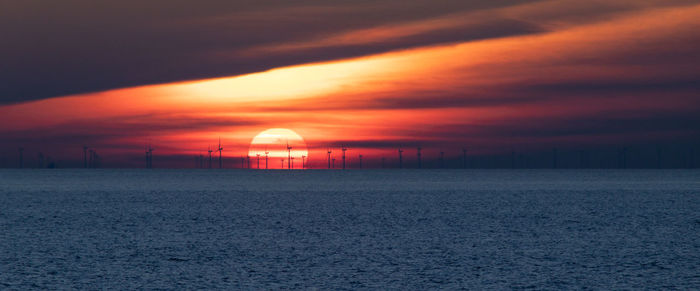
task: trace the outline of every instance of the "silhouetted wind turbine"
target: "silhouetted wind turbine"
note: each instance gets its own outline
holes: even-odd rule
[[[345,152],[346,154],[347,148],[343,145],[341,146],[342,156],[342,169],[346,169],[346,157]]]
[[[294,169],[294,159],[296,158],[292,157],[290,158],[291,160],[291,169]]]
[[[300,156],[302,157],[302,169],[305,169],[306,167],[305,160],[306,156],[304,155]]]
[[[268,169],[268,159],[269,151],[267,149],[267,145],[265,148],[265,169]]]
[[[421,152],[422,148],[421,147],[417,147],[417,161],[419,170],[421,167],[422,169]]]
[[[402,155],[403,151],[400,147],[398,150],[399,162],[399,167],[401,170],[402,166]]]
[[[331,154],[332,152],[330,148],[327,149],[328,165],[328,169],[331,169]]]
[[[361,170],[363,166],[362,163],[363,156],[361,153],[359,156],[359,167]]]
[[[257,161],[257,169],[260,169],[260,154],[258,153],[256,153]]]
[[[284,163],[285,159],[282,158],[281,161],[281,169],[284,169]]]
[[[152,148],[150,144],[148,146],[147,152],[148,151],[147,157],[148,161],[148,168],[152,168],[152,159],[153,155],[152,153],[154,149]],[[93,151],[93,153],[95,156],[95,157],[97,156],[96,151]],[[96,158],[94,158],[93,161],[94,162],[96,163]]]
[[[218,150],[219,154],[219,169],[223,168],[222,167],[222,151],[223,149],[221,145],[220,136],[219,138]]]
[[[212,151],[211,146],[208,146],[208,150],[207,151],[209,156],[208,163],[208,168],[211,169],[212,167],[212,155],[213,149]]]
[[[286,148],[288,151],[288,169],[291,169],[291,151],[292,147],[290,147],[288,142],[288,140],[286,144]]]
[[[332,167],[334,170],[335,159],[336,158],[332,158]]]

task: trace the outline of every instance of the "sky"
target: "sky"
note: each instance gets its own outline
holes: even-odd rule
[[[156,167],[195,167],[195,156],[203,155],[221,139],[227,167],[240,167],[239,157],[249,154],[251,140],[269,128],[287,128],[299,134],[305,140],[310,167],[325,168],[329,148],[339,160],[341,144],[347,146],[348,164],[357,167],[362,153],[367,167],[378,167],[381,158],[396,166],[398,148],[404,148],[407,164],[416,161],[416,148],[421,146],[426,165],[436,166],[440,151],[444,152],[451,166],[457,167],[464,148],[474,157],[498,155],[539,157],[555,148],[562,153],[600,152],[599,159],[611,159],[619,149],[629,147],[642,159],[658,158],[656,149],[663,149],[664,155],[684,159],[700,145],[700,4],[696,1],[661,0],[573,1],[569,0],[515,1],[336,1],[76,1],[0,1],[0,137],[0,167],[16,167],[21,146],[27,166],[37,165],[39,153],[65,167],[82,166],[84,145],[98,151],[104,167],[144,167],[144,146],[152,144]]]

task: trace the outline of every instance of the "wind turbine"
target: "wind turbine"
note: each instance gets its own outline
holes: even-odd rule
[[[286,148],[288,152],[288,169],[291,169],[291,151],[292,147],[290,147],[288,142],[287,140],[286,147]]]
[[[341,147],[342,153],[342,169],[345,169],[346,167],[346,160],[345,156],[346,157],[345,153],[347,150],[347,146],[346,148],[343,144]]]
[[[363,156],[361,153],[359,156],[359,168],[362,169],[362,160]]]
[[[211,146],[208,146],[208,151],[207,149],[209,157],[208,164],[208,168],[211,169],[212,167],[212,155],[213,149],[212,151]]]
[[[335,159],[336,158],[332,158],[332,167],[334,170]]]
[[[302,169],[305,169],[306,163],[305,165],[305,160],[306,156],[304,155],[302,155]]]
[[[221,143],[220,136],[219,139],[218,149],[219,155],[219,169],[223,168],[222,167],[222,153],[223,147],[222,149]]]
[[[285,159],[283,157],[281,160],[281,169],[284,169],[284,163]]]
[[[291,160],[291,169],[294,169],[294,159],[296,158],[292,157],[290,158]]]
[[[327,150],[328,162],[328,169],[331,169],[331,155],[332,151],[329,147]]]
[[[267,145],[265,148],[265,168],[267,171],[268,167],[268,159],[269,151],[267,149]]]
[[[422,169],[421,152],[422,148],[421,147],[417,147],[417,161],[419,170],[421,167]]]
[[[260,169],[260,154],[258,153],[256,154],[257,160],[257,169]]]
[[[401,170],[402,166],[402,155],[403,151],[400,147],[398,150],[399,160],[399,167]]]
[[[148,168],[152,168],[152,153],[154,149],[152,148],[150,144],[148,145],[147,154],[147,160]],[[96,158],[97,156],[96,151],[92,151],[95,156],[94,160],[92,161],[96,163]]]
[[[84,160],[84,168],[87,168],[87,152],[88,148],[87,146],[83,146]]]

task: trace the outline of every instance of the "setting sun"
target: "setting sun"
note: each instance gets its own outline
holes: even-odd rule
[[[251,160],[251,168],[269,169],[292,168],[304,168],[305,160],[308,156],[307,146],[302,137],[292,130],[283,128],[270,128],[256,135],[251,142],[248,154]],[[295,159],[298,164],[295,165]]]

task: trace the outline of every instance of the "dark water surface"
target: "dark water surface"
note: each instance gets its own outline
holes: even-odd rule
[[[659,288],[700,289],[700,170],[566,170],[562,171],[528,170],[441,171],[435,170],[299,171],[173,170],[0,170],[0,289],[68,288],[113,289],[163,288],[298,289],[422,289],[437,288],[502,289],[519,288],[560,289],[587,287],[598,289]]]

